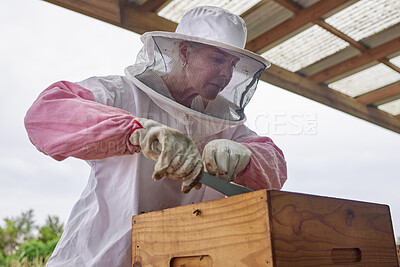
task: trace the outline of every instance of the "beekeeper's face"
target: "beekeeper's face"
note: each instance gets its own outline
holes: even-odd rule
[[[215,99],[219,92],[225,88],[231,80],[234,67],[239,60],[239,58],[228,53],[222,50],[212,46],[189,43],[189,47],[187,51],[187,56],[184,63],[186,63],[184,70],[186,74],[187,81],[196,94],[198,94],[207,100],[211,100]]]

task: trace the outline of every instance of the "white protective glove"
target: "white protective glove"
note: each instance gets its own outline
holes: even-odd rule
[[[208,143],[204,148],[202,158],[205,168],[209,173],[214,175],[224,180],[229,181],[234,181],[236,175],[245,169],[249,162],[252,154],[250,150],[241,144],[231,140],[223,139],[217,139]]]
[[[129,141],[134,145],[138,145],[145,157],[152,159],[156,162],[152,178],[157,181],[165,176],[172,180],[176,180],[183,179],[181,191],[187,193],[194,187],[198,190],[202,184],[198,182],[203,172],[201,156],[197,147],[191,139],[179,131],[149,119],[139,118],[135,119],[145,128],[137,129],[130,136]]]

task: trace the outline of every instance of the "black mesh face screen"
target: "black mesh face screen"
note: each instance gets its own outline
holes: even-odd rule
[[[157,36],[145,39],[143,48],[137,58],[136,64],[143,66],[142,71],[134,76],[150,88],[182,105],[207,115],[229,121],[240,121],[245,117],[244,108],[249,102],[255,91],[260,77],[266,66],[261,62],[238,52],[204,44]]]

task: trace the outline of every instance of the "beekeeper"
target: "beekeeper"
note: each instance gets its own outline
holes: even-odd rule
[[[90,179],[80,198],[73,208],[63,234],[47,266],[131,266],[131,217],[137,214],[224,197],[221,193],[198,183],[203,170],[253,189],[273,188],[280,189],[286,180],[286,164],[281,150],[268,137],[260,137],[243,125],[245,120],[244,109],[254,93],[261,74],[270,63],[262,57],[244,49],[247,31],[243,19],[226,10],[215,7],[198,7],[189,11],[181,20],[175,32],[147,32],[141,38],[144,45],[138,56],[135,64],[124,69],[126,76],[93,77],[77,83],[63,81],[55,83],[41,93],[27,113],[25,124],[30,139],[37,149],[59,161],[71,156],[86,160],[91,167]]]

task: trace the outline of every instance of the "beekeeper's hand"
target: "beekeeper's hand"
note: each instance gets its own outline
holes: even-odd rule
[[[249,162],[252,154],[250,150],[241,144],[234,141],[229,140],[225,139],[218,139],[210,142],[204,147],[202,158],[205,168],[209,173],[227,181],[233,181],[236,177],[236,175],[245,169]]]
[[[192,187],[199,189],[202,185],[198,182],[203,172],[203,167],[201,157],[197,147],[189,137],[174,129],[149,119],[139,118],[135,119],[144,127],[139,129],[134,130],[129,139],[132,144],[140,146],[141,151],[145,157],[152,159],[156,162],[154,171],[152,177],[154,180],[158,180],[165,176],[170,179],[174,180],[183,179],[181,191],[185,193],[189,192]]]

